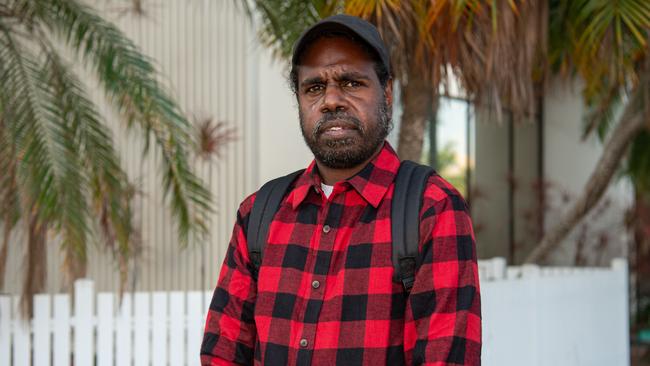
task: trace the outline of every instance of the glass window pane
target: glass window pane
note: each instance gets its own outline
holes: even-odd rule
[[[468,114],[469,110],[467,101],[463,100],[440,97],[435,125],[431,122],[428,126],[428,132],[424,139],[423,152],[421,161],[434,167],[440,175],[454,185],[465,198],[468,194],[468,174],[472,168],[474,159],[471,155],[472,124]],[[435,156],[431,154],[433,148],[436,152]],[[468,131],[468,120],[470,124]],[[435,131],[430,130],[435,127]]]

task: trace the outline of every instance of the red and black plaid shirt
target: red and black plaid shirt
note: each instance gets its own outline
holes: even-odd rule
[[[414,365],[479,365],[481,346],[480,299],[474,235],[465,202],[457,191],[437,174],[429,179],[422,206],[419,243],[421,262],[410,295],[406,296],[402,284],[393,280],[390,213],[395,177],[401,162],[387,142],[376,158],[354,177],[336,184],[329,198],[325,197],[320,188],[321,181],[313,162],[285,197],[272,223],[257,281],[252,275],[245,234],[255,195],[248,197],[240,206],[232,237],[207,317],[201,355],[202,365]]]

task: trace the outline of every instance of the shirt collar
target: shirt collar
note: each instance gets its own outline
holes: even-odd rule
[[[368,203],[377,208],[386,194],[396,175],[400,165],[400,161],[396,153],[388,142],[384,142],[382,149],[361,171],[346,180]],[[307,196],[310,190],[319,191],[322,180],[316,168],[315,160],[313,160],[305,171],[296,181],[295,187],[292,191],[287,200],[292,206],[294,210],[302,203]]]

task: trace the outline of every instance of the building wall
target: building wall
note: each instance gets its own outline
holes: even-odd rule
[[[535,193],[535,185],[538,180],[538,127],[536,121],[522,120],[515,122],[511,128],[508,115],[504,114],[505,121],[498,122],[487,116],[485,112],[477,109],[475,139],[475,167],[472,179],[471,211],[477,239],[477,249],[480,258],[491,258],[496,256],[507,257],[513,264],[521,262],[535,243],[536,206]],[[509,259],[510,245],[514,245],[514,257]]]
[[[543,215],[543,229],[548,230],[564,218],[564,214],[582,191],[602,152],[603,144],[595,135],[582,140],[583,122],[585,115],[580,84],[556,81],[549,83],[547,96],[544,101],[541,157],[543,176],[539,180],[539,127],[536,121],[522,121],[514,125],[512,143],[509,138],[508,122],[497,123],[488,120],[485,111],[478,110],[476,129],[476,160],[471,207],[477,236],[477,245],[480,258],[490,258],[496,256],[508,257],[510,249],[510,227],[512,227],[515,249],[514,264],[523,261],[537,243],[540,226],[539,215]],[[614,181],[599,204],[573,231],[553,254],[547,259],[556,264],[606,265],[613,257],[626,257],[630,239],[625,226],[625,218],[633,199],[633,189],[625,177],[615,176]],[[541,189],[547,197],[545,207],[540,210],[537,197]],[[510,204],[514,214],[512,226],[509,221]],[[511,163],[513,168],[512,173],[508,170]],[[511,159],[508,152],[512,147]]]
[[[476,133],[476,162],[472,185],[471,211],[477,242],[477,249],[480,258],[489,258],[497,255],[506,257],[508,250],[508,186],[507,182],[508,172],[508,141],[507,130],[505,126],[485,121],[479,110],[477,114]]]
[[[255,118],[260,137],[257,153],[260,184],[277,177],[305,167],[313,158],[301,135],[300,131],[296,99],[291,91],[287,80],[288,72],[288,62],[272,59],[271,52],[259,46],[260,54],[257,72],[258,88],[258,114]]]
[[[587,140],[582,140],[583,122],[585,114],[581,96],[581,84],[556,81],[548,85],[551,91],[545,101],[544,128],[544,169],[546,179],[550,185],[549,193],[549,209],[546,215],[545,223],[547,229],[562,219],[562,214],[582,191],[602,152],[603,143],[592,135]],[[564,263],[572,263],[575,258],[577,242],[583,241],[584,250],[590,253],[586,259],[591,265],[604,265],[613,257],[627,257],[627,249],[630,242],[630,238],[625,227],[625,218],[627,211],[633,204],[633,188],[629,180],[616,174],[602,201],[578,228],[574,230],[553,257],[555,262]]]

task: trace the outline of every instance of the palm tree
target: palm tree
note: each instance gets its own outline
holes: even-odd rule
[[[0,219],[3,234],[0,239],[0,286],[3,282],[8,243],[12,235],[21,231],[26,239],[27,265],[23,296],[43,290],[45,276],[44,255],[47,242],[59,238],[65,255],[65,270],[70,281],[85,274],[87,242],[99,232],[118,261],[124,285],[126,262],[131,256],[137,235],[132,223],[131,199],[135,192],[117,158],[111,134],[96,105],[87,97],[88,91],[63,54],[73,53],[75,63],[85,65],[92,73],[130,132],[140,134],[146,143],[145,154],[152,143],[158,147],[162,158],[161,181],[176,221],[180,240],[185,244],[191,233],[206,233],[204,219],[210,209],[210,194],[190,167],[189,156],[196,143],[192,127],[178,106],[156,79],[156,71],[149,60],[114,25],[98,16],[93,9],[76,0],[0,0],[0,136]],[[22,301],[29,308],[31,301]]]
[[[626,170],[638,189],[643,187],[640,183],[650,178],[650,165],[639,162],[650,154],[650,147],[645,143],[650,124],[650,57],[648,44],[650,28],[650,2],[639,0],[606,1],[602,0],[555,0],[550,2],[549,41],[549,61],[555,72],[562,74],[577,73],[585,82],[583,93],[585,103],[590,111],[586,120],[585,136],[596,132],[605,142],[603,152],[583,191],[559,224],[547,231],[538,245],[526,260],[532,262],[541,260],[558,245],[561,241],[599,201],[617,170]],[[623,161],[626,156],[630,157],[627,164]]]
[[[519,116],[534,113],[536,105],[535,83],[530,80],[537,65],[539,49],[544,50],[545,40],[543,3],[532,1],[517,6],[511,1],[488,2],[477,0],[401,1],[389,0],[285,1],[277,0],[248,0],[249,15],[259,14],[261,22],[260,37],[265,44],[273,48],[277,56],[287,58],[291,53],[291,47],[305,28],[324,17],[342,12],[363,17],[376,25],[390,50],[394,74],[401,88],[403,113],[400,126],[398,152],[402,158],[418,161],[421,155],[423,139],[426,123],[437,110],[437,102],[441,87],[444,92],[451,74],[457,76],[477,103],[493,107],[500,119],[501,105],[507,105]],[[526,34],[526,43],[519,39],[522,34]]]
[[[376,24],[391,50],[396,76],[403,88],[403,115],[401,123],[399,153],[403,158],[417,160],[420,156],[427,104],[435,103],[435,97],[451,71],[458,79],[473,103],[490,111],[499,121],[503,110],[510,111],[517,120],[534,115],[544,94],[547,78],[558,76],[573,77],[577,74],[585,81],[584,102],[591,110],[585,135],[597,132],[606,140],[603,153],[585,189],[565,218],[547,232],[526,261],[541,261],[598,202],[616,171],[624,166],[623,160],[632,145],[636,156],[641,150],[648,156],[650,147],[643,145],[641,137],[648,120],[648,90],[648,32],[650,28],[650,3],[642,0],[540,0],[526,1],[504,0],[447,0],[425,1],[366,0],[308,1],[248,0],[249,12],[261,15],[260,38],[280,56],[288,56],[301,30],[325,16],[341,12],[360,16]],[[650,163],[630,164],[632,176],[650,177]]]
[[[578,73],[585,82],[584,94],[586,105],[591,109],[586,121],[585,136],[596,132],[605,142],[603,152],[582,193],[559,224],[549,230],[533,252],[528,256],[528,261],[538,261],[555,248],[560,241],[597,203],[617,171],[621,172],[631,179],[635,192],[635,204],[630,219],[635,235],[635,250],[631,251],[632,267],[636,278],[637,322],[647,327],[649,321],[640,317],[644,312],[640,305],[645,303],[647,308],[650,291],[648,284],[650,277],[650,243],[648,239],[650,231],[650,58],[648,43],[650,36],[650,2],[638,0],[598,1],[578,1],[556,0],[552,3],[551,26],[551,47],[550,58],[557,71],[565,73],[570,70]]]

